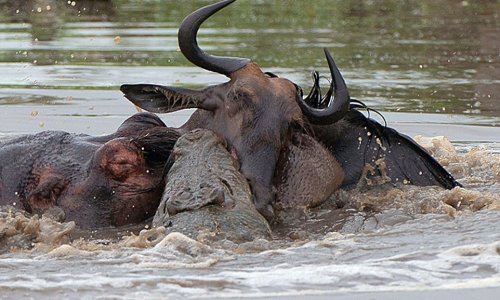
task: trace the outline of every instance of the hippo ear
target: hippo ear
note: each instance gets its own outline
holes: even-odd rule
[[[158,113],[166,113],[189,108],[199,108],[209,110],[215,109],[214,102],[206,99],[204,91],[199,91],[187,89],[179,88],[148,84],[136,84],[134,85],[122,85],[120,88],[126,98],[139,107],[148,111]]]
[[[94,156],[93,161],[90,167],[90,171],[97,170],[103,170],[106,178],[110,178],[114,180],[122,182],[126,181],[129,177],[143,173],[147,170],[144,158],[141,153],[140,149],[130,142],[130,138],[116,138],[107,142],[97,150]]]
[[[117,181],[124,182],[131,177],[146,175],[153,176],[161,178],[163,174],[165,165],[170,155],[170,153],[179,135],[175,130],[165,127],[156,127],[149,130],[143,131],[139,137],[131,138],[116,138],[109,141],[99,148],[94,157],[91,170],[97,166],[105,172],[105,176]]]
[[[118,137],[129,137],[141,131],[156,127],[166,127],[163,121],[156,115],[151,113],[145,112],[141,112],[133,115],[127,119],[121,124],[117,130],[115,135]]]
[[[134,138],[132,141],[141,151],[148,165],[149,166],[154,169],[164,168],[169,158],[174,146],[180,135],[176,130],[166,127],[157,127],[143,133],[138,137]]]

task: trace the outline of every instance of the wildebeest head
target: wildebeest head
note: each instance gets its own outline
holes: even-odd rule
[[[181,24],[178,35],[179,45],[184,57],[199,67],[228,76],[231,81],[199,90],[194,90],[149,84],[123,85],[120,89],[130,101],[143,109],[154,112],[165,113],[188,108],[199,108],[182,128],[188,130],[200,127],[213,130],[225,138],[232,153],[236,154],[241,163],[241,172],[248,178],[254,194],[256,207],[268,219],[272,218],[272,210],[270,204],[274,197],[272,182],[276,165],[282,146],[286,141],[291,129],[302,126],[305,120],[317,124],[329,124],[337,121],[347,112],[349,105],[349,97],[345,83],[331,56],[325,48],[325,53],[333,79],[331,86],[325,97],[321,97],[319,78],[315,72],[314,88],[304,100],[301,88],[292,82],[270,73],[265,73],[249,59],[212,56],[205,53],[199,48],[196,39],[197,32],[201,24],[212,15],[235,0],[226,0],[202,8],[189,15]]]

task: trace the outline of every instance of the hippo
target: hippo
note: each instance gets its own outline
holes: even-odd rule
[[[169,128],[154,114],[143,112],[129,117],[113,134],[96,137],[80,134],[73,134],[61,131],[45,131],[38,133],[0,139],[0,205],[10,205],[34,214],[41,214],[56,206],[64,213],[63,221],[75,221],[80,228],[89,229],[111,226],[119,226],[141,222],[155,215],[165,184],[164,179],[165,165],[172,149],[180,134]]]
[[[192,238],[216,240],[225,239],[235,242],[241,242],[250,241],[256,238],[269,238],[271,233],[270,228],[265,218],[259,214],[253,203],[251,191],[247,180],[239,171],[239,163],[226,149],[226,141],[221,137],[208,129],[196,129],[181,136],[175,145],[172,154],[164,192],[159,206],[152,222],[155,227],[164,226],[170,231],[180,232]]]
[[[223,57],[206,54],[198,45],[196,37],[201,24],[211,16],[236,0],[225,0],[203,7],[187,16],[180,26],[178,34],[179,47],[183,55],[192,63],[204,69],[225,75],[229,78],[227,82],[197,90],[153,84],[124,84],[120,88],[126,98],[139,107],[155,113],[167,113],[183,109],[197,108],[188,121],[178,129],[181,134],[199,128],[209,129],[225,139],[229,151],[240,161],[240,171],[248,179],[253,195],[253,201],[258,211],[270,221],[274,219],[277,202],[291,206],[295,200],[277,200],[276,184],[280,177],[292,175],[285,170],[281,174],[277,170],[288,160],[300,160],[292,164],[305,166],[312,161],[308,157],[317,157],[318,153],[328,161],[337,161],[331,165],[333,177],[322,178],[331,181],[332,188],[354,188],[365,174],[369,176],[384,176],[389,184],[411,184],[421,186],[435,185],[450,189],[460,185],[439,163],[409,137],[366,116],[360,111],[367,108],[360,100],[351,99],[346,83],[328,50],[324,49],[332,80],[328,91],[322,96],[318,72],[313,72],[313,88],[304,98],[302,88],[289,80],[263,70],[254,62],[246,58]],[[298,133],[311,137],[301,147],[300,155],[290,156],[286,154]],[[319,181],[310,178],[308,183],[300,186],[316,192],[317,199],[326,199],[331,190],[326,188],[323,195],[319,195],[320,189],[314,185]],[[304,178],[308,174],[298,170],[295,178]],[[306,204],[317,204],[322,201],[309,199]]]

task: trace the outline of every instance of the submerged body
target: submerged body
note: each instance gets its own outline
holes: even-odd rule
[[[139,113],[126,120],[115,133],[106,136],[96,137],[72,134],[60,131],[46,131],[41,133],[10,138],[0,141],[0,205],[12,205],[31,213],[43,213],[54,207],[60,207],[64,213],[63,220],[76,222],[78,227],[89,228],[123,225],[140,222],[154,215],[164,186],[163,175],[165,163],[178,136],[176,132],[166,127],[157,116],[147,113]]]
[[[180,137],[173,150],[174,162],[168,173],[166,187],[159,207],[153,220],[153,226],[165,226],[170,231],[177,231],[195,239],[227,239],[237,242],[248,241],[258,238],[270,238],[270,229],[268,223],[258,212],[253,204],[251,191],[246,179],[239,171],[239,164],[226,149],[224,140],[211,131],[199,129],[187,133]]]
[[[291,209],[302,209],[316,207],[323,203],[341,186],[344,179],[344,172],[341,166],[326,148],[309,135],[299,133],[295,133],[290,140],[282,150],[276,168],[274,180],[274,185],[276,188],[276,200],[273,204],[274,210],[277,212],[281,211],[285,212]]]

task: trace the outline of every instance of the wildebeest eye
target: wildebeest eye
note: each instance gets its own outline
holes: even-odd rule
[[[271,78],[275,78],[279,77],[279,76],[271,72],[265,72],[265,74]]]
[[[243,87],[239,87],[239,88],[233,90],[231,94],[227,97],[232,100],[234,101],[232,102],[236,102],[241,104],[244,105],[248,102],[255,98],[255,95],[252,90]]]
[[[227,114],[227,116],[231,117],[235,116],[235,115],[246,107],[250,101],[247,94],[238,89],[232,89],[228,94],[225,100],[225,102],[223,108]]]

